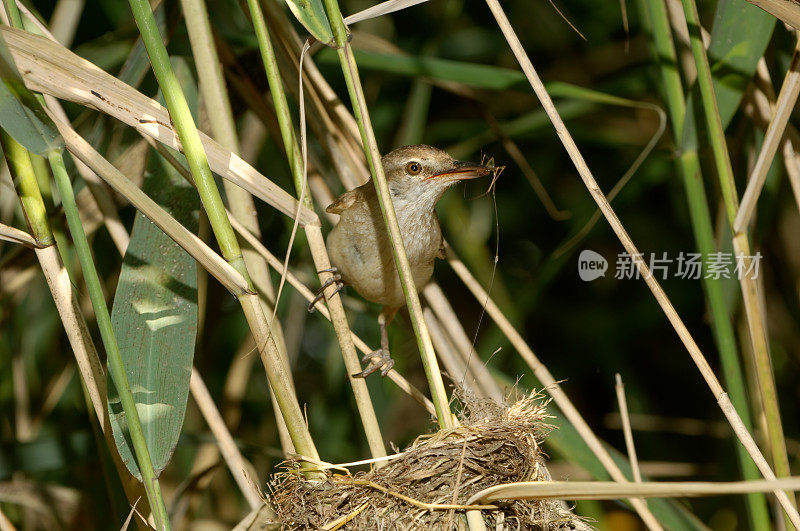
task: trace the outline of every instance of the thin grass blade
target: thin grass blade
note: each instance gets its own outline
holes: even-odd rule
[[[287,5],[297,19],[316,39],[325,44],[330,44],[333,40],[333,34],[321,0],[286,0]]]

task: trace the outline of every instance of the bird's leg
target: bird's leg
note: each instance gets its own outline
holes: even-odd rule
[[[335,290],[331,296],[332,296],[339,292],[344,286],[343,280],[336,267],[333,267],[316,272],[319,274],[325,272],[332,273],[332,276],[327,279],[315,293],[315,298],[308,304],[308,311],[312,314],[315,310],[315,306],[317,302],[325,298],[324,292],[326,288],[335,283],[337,286]]]
[[[353,375],[353,377],[364,378],[379,369],[381,370],[381,374],[384,378],[394,366],[394,362],[390,354],[387,328],[389,324],[398,310],[398,308],[392,308],[384,307],[378,317],[378,323],[380,328],[381,340],[381,348],[366,355],[361,359],[362,363],[370,362],[368,366],[361,372]]]

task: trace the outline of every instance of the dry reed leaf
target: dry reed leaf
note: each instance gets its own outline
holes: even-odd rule
[[[482,504],[493,503],[501,500],[524,499],[537,499],[610,500],[623,498],[670,497],[692,497],[769,492],[776,490],[800,490],[800,478],[794,477],[774,480],[759,480],[728,482],[648,482],[623,484],[615,482],[587,481],[578,481],[574,482],[562,481],[543,483],[532,482],[500,485],[473,496],[467,503]]]
[[[25,245],[29,247],[41,247],[32,236],[26,232],[4,224],[0,224],[0,239]]]
[[[111,186],[153,222],[188,253],[215,278],[221,282],[232,293],[239,295],[250,291],[249,284],[242,274],[234,268],[197,236],[177,221],[136,186],[96,151],[68,125],[51,115],[62,136],[69,151],[105,180]]]
[[[45,38],[9,27],[1,27],[0,31],[8,46],[26,84],[29,89],[98,110],[116,118],[143,133],[175,149],[180,149],[180,143],[172,126],[168,112],[163,106],[60,45]],[[298,203],[293,197],[256,170],[236,154],[228,151],[201,131],[200,135],[212,171],[238,185],[293,219],[298,214]],[[300,207],[298,219],[301,225],[318,222],[317,214],[304,207]]]

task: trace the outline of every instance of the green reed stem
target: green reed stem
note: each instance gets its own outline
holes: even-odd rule
[[[318,455],[290,381],[292,375],[286,371],[278,351],[276,340],[269,327],[266,316],[255,295],[249,275],[238,243],[224,207],[219,191],[213,178],[201,140],[184,95],[170,62],[149,3],[145,0],[130,0],[130,4],[157,80],[164,96],[171,119],[180,141],[204,208],[225,260],[244,276],[250,286],[250,293],[236,293],[257,343],[270,382],[296,450],[300,455],[316,459]]]
[[[676,145],[682,146],[678,161],[678,167],[684,182],[692,227],[698,249],[705,257],[716,251],[712,221],[702,177],[698,153],[695,146],[682,142],[684,127],[696,128],[694,123],[686,125],[686,106],[681,78],[677,68],[678,60],[663,0],[645,0],[643,4],[650,19],[654,51],[660,67],[663,88]],[[748,430],[752,431],[752,421],[746,393],[746,387],[737,347],[734,328],[725,301],[722,281],[704,277],[703,283],[712,320],[712,328],[719,353],[723,373],[731,400]],[[752,492],[745,497],[752,529],[769,529],[770,521],[765,495]],[[745,479],[759,479],[761,475],[744,447],[737,443],[736,450],[740,468]]]
[[[751,253],[747,233],[737,233],[733,228],[739,202],[732,167],[717,103],[710,66],[701,35],[699,18],[694,0],[682,0],[685,16],[690,31],[691,47],[697,70],[698,82],[706,128],[711,144],[726,214],[732,234],[734,251],[737,256],[749,257]],[[767,427],[767,435],[776,475],[782,477],[789,476],[790,472],[777,395],[764,322],[759,306],[759,290],[756,279],[744,273],[740,281],[754,359]],[[796,507],[794,496],[789,495],[791,502]]]
[[[111,319],[91,251],[79,214],[71,181],[64,165],[63,157],[60,150],[54,150],[47,156],[59,192],[70,232],[76,249],[102,340],[106,350],[109,373],[119,394],[121,404],[125,413],[132,444],[156,523],[158,529],[171,530],[170,523],[158,480],[155,474],[134,398],[129,385],[125,368],[112,327]]]
[[[343,72],[354,113],[361,133],[363,145],[383,216],[393,247],[394,256],[421,356],[422,362],[430,388],[440,428],[444,429],[452,427],[453,423],[446,392],[442,379],[429,333],[424,321],[421,304],[411,271],[381,161],[381,157],[374,134],[356,64],[337,0],[323,0],[333,32],[341,67]]]

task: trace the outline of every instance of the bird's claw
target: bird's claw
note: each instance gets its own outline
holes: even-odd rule
[[[336,267],[327,269],[316,272],[319,274],[325,272],[333,273],[331,277],[329,277],[315,293],[315,298],[308,304],[308,313],[314,313],[316,303],[325,298],[324,290],[333,284],[337,284],[335,291],[330,295],[332,296],[339,292],[344,287],[344,283]]]
[[[362,372],[351,375],[355,378],[365,378],[379,369],[380,369],[382,377],[386,377],[389,372],[393,367],[395,362],[392,358],[388,349],[378,349],[362,357],[361,362],[365,363],[369,361],[369,364]]]

